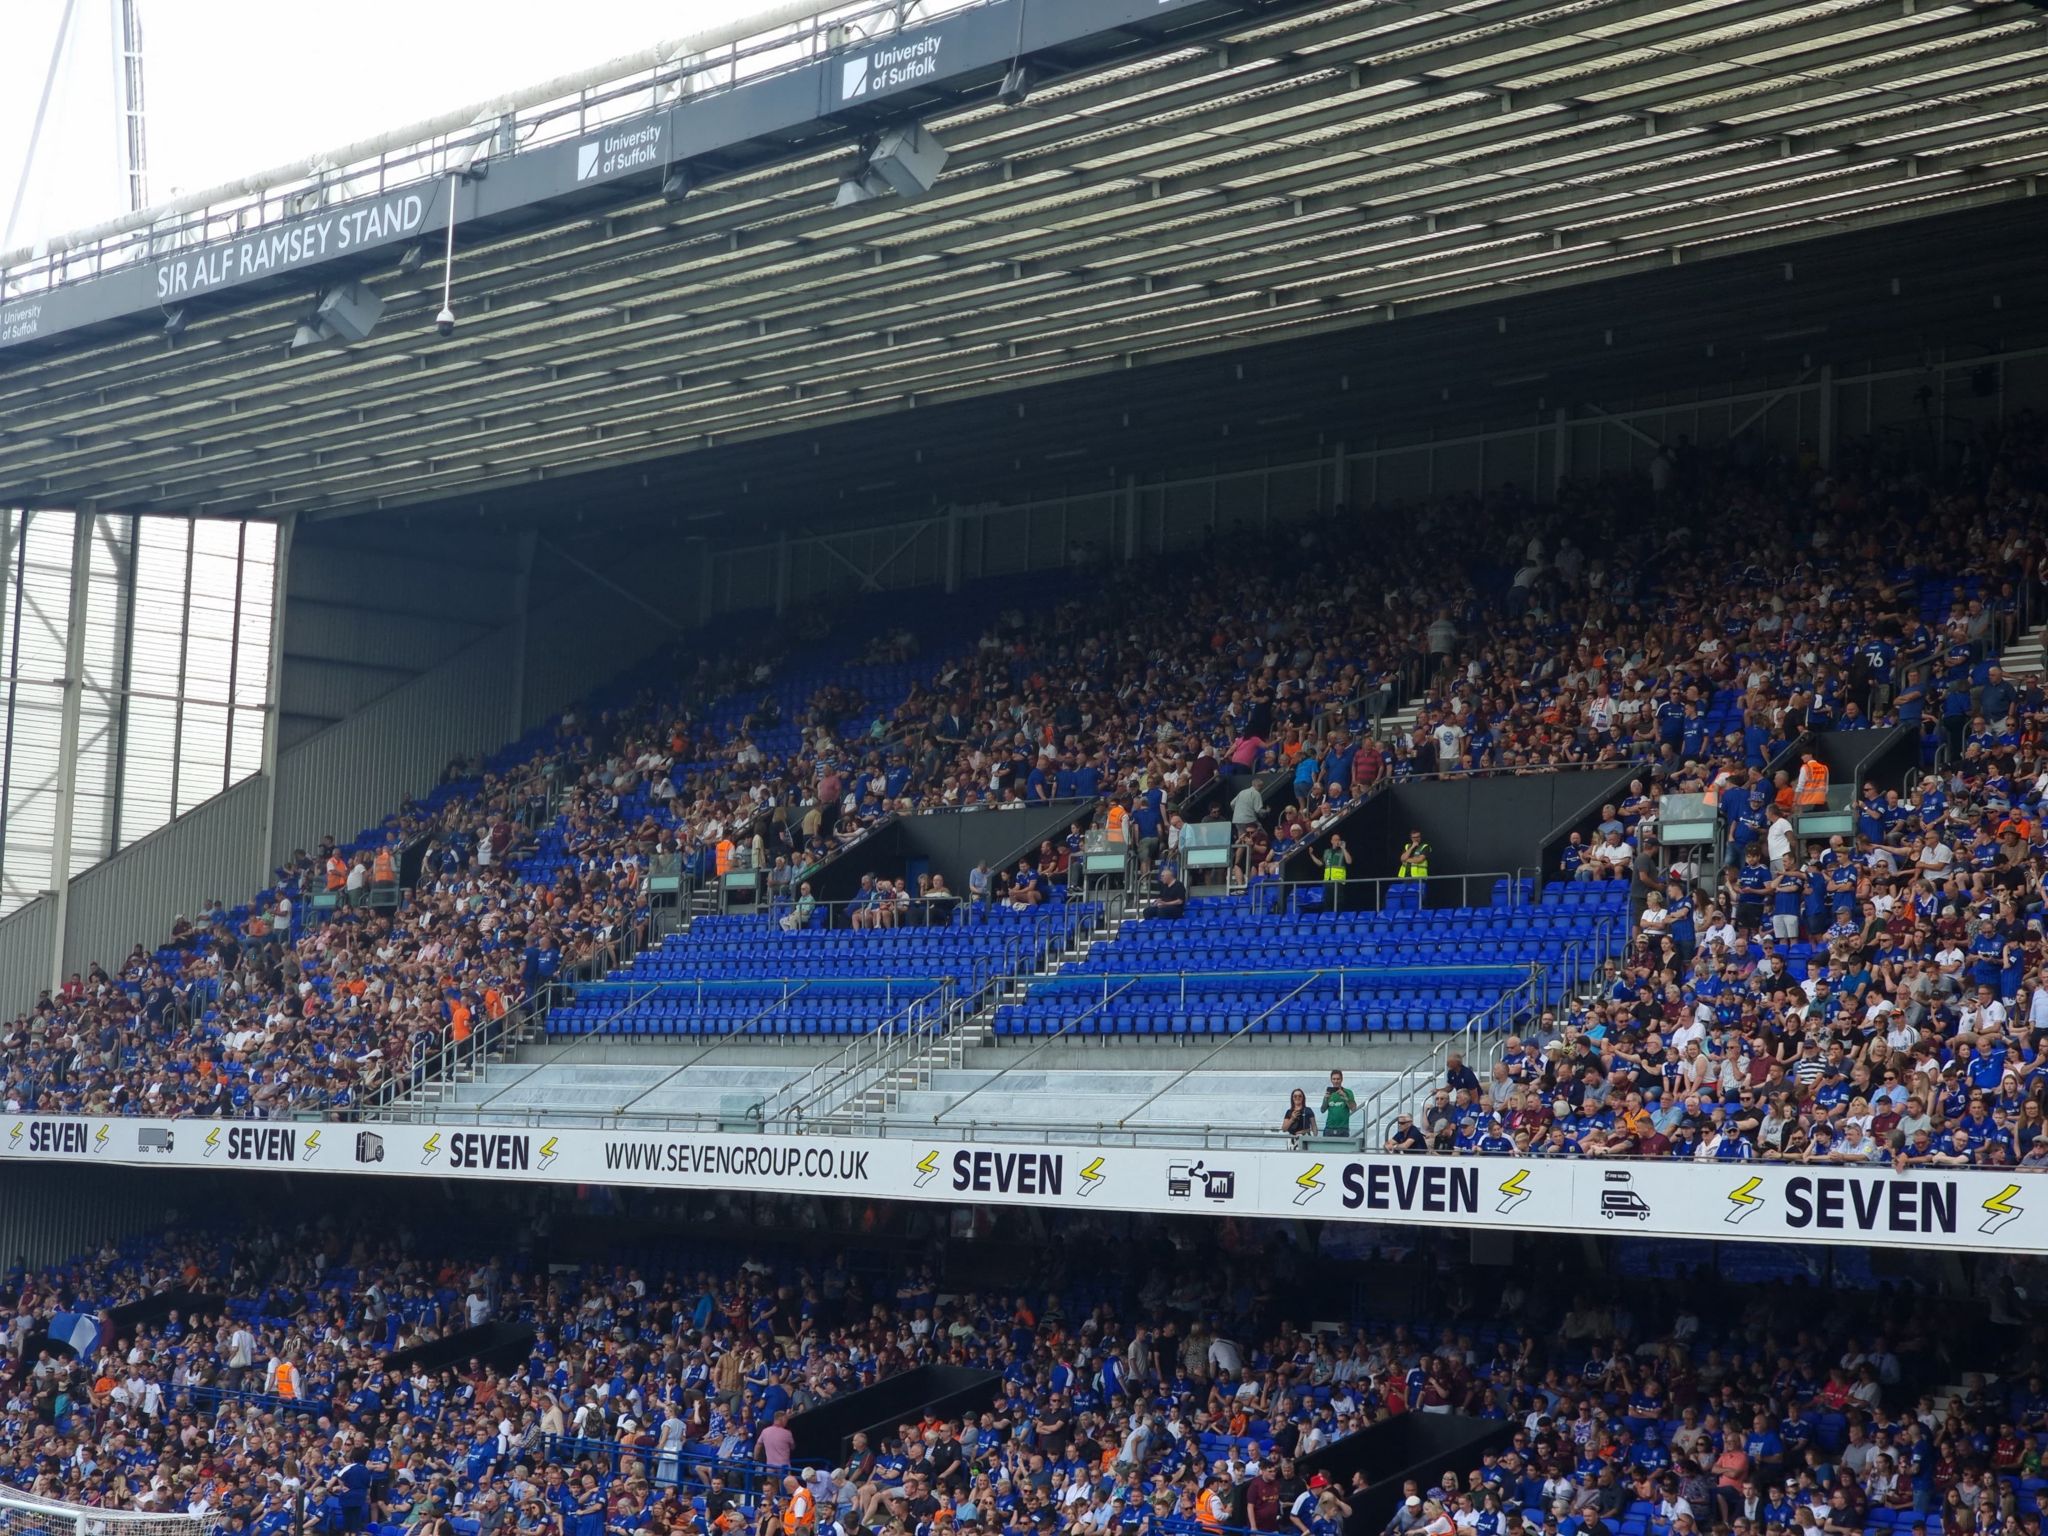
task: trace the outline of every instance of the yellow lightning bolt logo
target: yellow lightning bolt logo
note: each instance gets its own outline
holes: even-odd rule
[[[10,1145],[18,1145],[24,1135],[24,1123],[17,1121],[9,1130]]]
[[[218,1148],[220,1143],[221,1135],[219,1128],[214,1126],[208,1133],[204,1139],[205,1151],[204,1156],[211,1156]]]
[[[1080,1170],[1081,1184],[1079,1192],[1084,1197],[1090,1195],[1104,1182],[1105,1176],[1102,1171],[1105,1158],[1098,1155]]]
[[[915,1165],[917,1172],[915,1187],[921,1189],[938,1176],[938,1152],[934,1150],[929,1152]]]
[[[2013,1198],[2021,1192],[2021,1185],[2010,1184],[1998,1193],[1984,1200],[1981,1207],[1987,1214],[1986,1220],[1980,1225],[1979,1231],[1988,1234],[1996,1234],[2022,1214],[2022,1208],[2013,1203]]]
[[[317,1152],[320,1143],[321,1133],[317,1128],[307,1136],[304,1145],[304,1161],[311,1161]]]
[[[1729,1192],[1727,1198],[1731,1203],[1731,1209],[1723,1219],[1728,1224],[1740,1224],[1762,1207],[1765,1202],[1756,1192],[1763,1182],[1759,1176],[1752,1176],[1739,1186]]]
[[[1531,1198],[1532,1193],[1527,1187],[1529,1169],[1523,1168],[1517,1170],[1497,1187],[1502,1198],[1496,1208],[1498,1213],[1510,1213]]]
[[[1325,1186],[1321,1177],[1326,1165],[1320,1161],[1312,1164],[1296,1178],[1297,1193],[1293,1200],[1296,1205],[1305,1205],[1319,1194]]]
[[[94,1152],[104,1151],[110,1137],[110,1127],[103,1124],[98,1127],[94,1139]]]
[[[540,1146],[540,1169],[547,1170],[559,1156],[558,1143],[558,1137],[551,1136]]]
[[[423,1144],[422,1165],[429,1163],[439,1154],[441,1146],[441,1138],[439,1133],[435,1132],[429,1136]]]

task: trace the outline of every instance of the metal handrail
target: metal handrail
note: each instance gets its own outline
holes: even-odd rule
[[[9,293],[41,291],[212,240],[238,238],[348,198],[383,194],[465,171],[478,148],[495,157],[582,135],[625,117],[802,68],[834,50],[848,28],[874,38],[919,23],[967,5],[925,0],[914,8],[893,0],[839,6],[798,5],[655,46],[576,74],[563,76],[292,165],[284,166],[0,254],[0,274]]]
[[[630,1012],[653,995],[655,988],[650,988],[606,1016],[596,1028],[578,1034],[568,1039],[548,1061],[536,1065],[536,1071],[560,1064],[561,1060],[585,1040],[604,1032],[604,1027]],[[507,1084],[477,1104],[479,1110],[486,1108],[515,1084]]]
[[[869,1032],[853,1037],[839,1054],[751,1106],[751,1114],[764,1124],[781,1119],[801,1123],[804,1112],[877,1064],[898,1046],[901,1038],[920,1030],[933,993],[950,1001],[957,986],[951,977],[936,980],[933,992],[909,1002],[904,1008]]]
[[[1310,986],[1316,978],[1312,975],[1300,985],[1251,1018],[1237,1031],[1228,1036],[1117,1120],[1119,1128],[1126,1126],[1131,1118],[1177,1086],[1196,1070],[1204,1066],[1218,1054],[1243,1037],[1255,1031],[1258,1025],[1291,1002]]]
[[[1133,980],[1113,993],[1108,993],[1101,999],[1062,1024],[1059,1030],[1038,1040],[1014,1061],[1007,1063],[992,1076],[980,1083],[932,1117],[932,1124],[936,1126],[961,1106],[1007,1076],[1048,1045],[1064,1037],[1082,1021],[1104,1008],[1137,983]]]
[[[757,1025],[785,1010],[793,999],[808,987],[808,982],[793,992],[786,992],[734,1027],[714,1037],[697,1052],[664,1076],[619,1106],[617,1113],[632,1113],[632,1106],[666,1087],[678,1077],[722,1047],[729,1046],[752,1033]]]
[[[1469,1058],[1486,1049],[1489,1038],[1541,1005],[1545,992],[1546,971],[1541,965],[1532,965],[1523,981],[1467,1020],[1460,1029],[1438,1043],[1428,1056],[1404,1069],[1392,1082],[1382,1087],[1361,1108],[1357,1121],[1362,1127],[1386,1122],[1401,1104],[1412,1103],[1422,1090],[1422,1084],[1440,1075],[1443,1063],[1453,1052]],[[1395,1101],[1396,1109],[1390,1112],[1384,1107],[1389,1099]]]

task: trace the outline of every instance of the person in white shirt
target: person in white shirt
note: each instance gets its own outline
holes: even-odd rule
[[[1791,819],[1774,806],[1770,812],[1770,819],[1766,836],[1768,861],[1773,870],[1782,870],[1792,851],[1794,833]]]

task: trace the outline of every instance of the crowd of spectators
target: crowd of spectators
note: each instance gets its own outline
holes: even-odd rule
[[[1897,1307],[1889,1297],[1733,1288],[1709,1275],[1693,1285],[1605,1282],[1559,1246],[1495,1270],[1472,1269],[1448,1242],[1367,1254],[1340,1222],[1311,1250],[1289,1226],[1238,1229],[1200,1265],[1163,1230],[1098,1231],[1062,1216],[1062,1242],[1026,1241],[1022,1273],[998,1290],[948,1287],[894,1246],[813,1242],[808,1259],[584,1264],[426,1252],[388,1212],[383,1221],[328,1220],[236,1238],[175,1234],[42,1273],[15,1267],[0,1306],[0,1483],[77,1504],[202,1515],[213,1531],[284,1533],[303,1495],[306,1529],[541,1536],[775,1532],[790,1536],[1178,1536],[1247,1528],[1293,1536],[1384,1536],[1359,1510],[1391,1504],[1385,1535],[1544,1532],[1602,1536],[1635,1515],[1653,1536],[1860,1536],[1881,1518],[1944,1536],[2035,1530],[2017,1500],[2039,1471],[2048,1397],[2018,1275],[1957,1312]],[[1003,1382],[985,1412],[908,1414],[897,1435],[795,1457],[789,1417],[922,1363],[995,1369]],[[1401,1414],[1456,1411],[1511,1427],[1508,1443],[1395,1492],[1350,1471],[1318,1472],[1317,1454]],[[1319,1307],[1354,1257],[1399,1304],[1427,1298],[1417,1324],[1361,1318],[1308,1330],[1281,1298]],[[389,1357],[488,1322],[534,1329],[524,1354],[427,1370]],[[75,1359],[43,1338],[56,1321],[111,1316],[116,1304],[147,1321],[110,1326]],[[1083,1256],[1108,1241],[1131,1261],[1105,1274]],[[919,1252],[943,1268],[947,1239],[927,1233]],[[2000,1376],[1965,1375],[1996,1353]]]
[[[218,906],[172,928],[172,946],[88,972],[0,1030],[0,1103],[10,1112],[265,1114],[343,1108],[384,1090],[558,976],[605,962],[643,921],[647,870],[664,859],[703,873],[750,860],[794,906],[807,871],[894,811],[1015,807],[1063,797],[1097,802],[1149,863],[1174,851],[1187,798],[1223,777],[1246,873],[1271,873],[1386,776],[1644,760],[1653,795],[1752,774],[1777,745],[1806,724],[1923,719],[1931,732],[2009,699],[2006,733],[2026,733],[2037,696],[1979,672],[2040,580],[2043,434],[2022,417],[1951,475],[1882,474],[1847,451],[1831,473],[1798,456],[1754,464],[1674,450],[1660,479],[1569,487],[1541,507],[1511,488],[1380,518],[1334,518],[1176,558],[1114,567],[989,616],[979,599],[961,636],[916,636],[893,614],[868,637],[797,626],[789,640],[824,679],[794,702],[777,689],[789,656],[693,657],[602,708],[570,713],[487,772],[464,772],[429,801],[407,806],[363,847],[302,853],[239,919]],[[1055,846],[964,897],[1031,906],[1057,886],[1068,850]],[[1418,723],[1382,745],[1372,726],[1417,677],[1431,683]],[[1719,743],[1701,735],[1702,706],[1725,688],[1740,689],[1745,727]],[[855,661],[914,678],[901,700],[868,697]],[[1953,745],[1984,763],[2005,737],[1969,716]],[[1268,813],[1253,776],[1291,769],[1289,803]],[[1930,625],[1917,595],[1929,581],[1960,596]],[[401,900],[392,863],[422,855]],[[2017,784],[1989,775],[1986,805]],[[900,899],[862,918],[886,924]]]

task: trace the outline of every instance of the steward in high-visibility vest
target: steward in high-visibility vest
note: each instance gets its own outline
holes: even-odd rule
[[[1397,866],[1397,878],[1405,880],[1427,878],[1429,871],[1430,846],[1419,831],[1411,831],[1411,836],[1401,852]]]
[[[1348,848],[1340,837],[1334,836],[1320,854],[1325,886],[1326,909],[1333,912],[1340,908],[1344,884],[1348,877]]]
[[[372,883],[376,885],[395,885],[397,880],[396,866],[388,848],[378,848],[373,860]]]
[[[329,856],[326,862],[326,889],[330,892],[338,892],[346,888],[348,865],[338,852]]]
[[[1128,813],[1120,803],[1112,802],[1107,810],[1107,835],[1110,842],[1117,844],[1125,842]]]
[[[725,875],[731,868],[735,847],[734,842],[730,839],[722,839],[715,845],[715,873],[721,876]]]
[[[1826,808],[1829,772],[1826,763],[1809,753],[1802,763],[1795,786],[1794,795],[1795,804],[1802,810]]]

